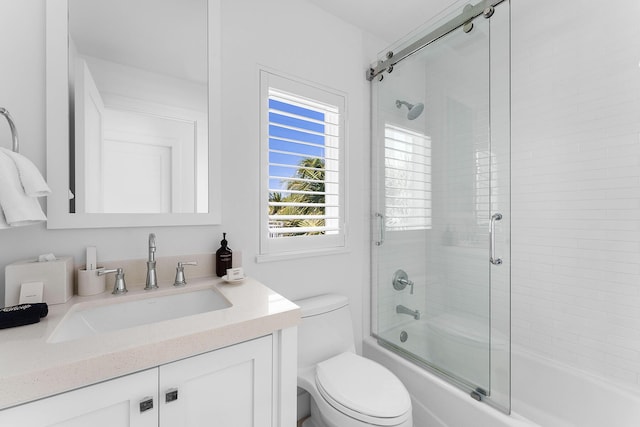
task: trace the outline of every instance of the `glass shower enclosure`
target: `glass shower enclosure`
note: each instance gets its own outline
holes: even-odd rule
[[[373,157],[372,331],[381,344],[464,389],[472,396],[509,413],[510,401],[510,214],[509,1],[487,1],[474,5],[460,6],[446,17],[426,26],[423,31],[381,55],[376,67],[371,70],[373,113]]]

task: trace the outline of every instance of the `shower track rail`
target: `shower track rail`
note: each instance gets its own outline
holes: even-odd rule
[[[479,16],[484,14],[487,19],[492,15],[492,8],[506,0],[486,0],[474,5],[470,4],[463,8],[462,13],[396,53],[390,51],[387,54],[387,59],[379,62],[374,68],[368,68],[366,75],[367,80],[371,81],[378,76],[382,79],[382,73],[386,71],[390,73],[395,65],[415,53],[437,40],[458,28],[463,26]]]

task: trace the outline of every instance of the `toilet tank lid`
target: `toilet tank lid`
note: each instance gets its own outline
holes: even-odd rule
[[[301,308],[301,316],[304,318],[326,313],[332,311],[342,308],[348,305],[348,298],[345,296],[337,294],[326,294],[293,301]]]

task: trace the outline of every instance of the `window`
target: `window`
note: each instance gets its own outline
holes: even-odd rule
[[[488,226],[491,213],[491,201],[497,201],[498,196],[497,185],[497,171],[498,169],[495,156],[490,151],[484,150],[475,151],[475,191],[474,204],[477,226]]]
[[[282,254],[345,247],[344,202],[344,96],[321,88],[263,71],[261,75],[262,109],[261,138],[262,147],[261,170],[262,181],[261,254]]]
[[[430,137],[414,131],[389,124],[385,124],[385,152],[384,156],[385,168],[385,202],[386,230],[416,230],[431,229],[431,141]]]

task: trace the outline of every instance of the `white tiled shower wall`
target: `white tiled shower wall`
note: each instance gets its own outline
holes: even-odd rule
[[[612,3],[540,0],[513,0],[512,6],[512,343],[571,365],[640,388],[640,28],[636,22],[640,14],[640,3],[636,0],[618,0]]]

